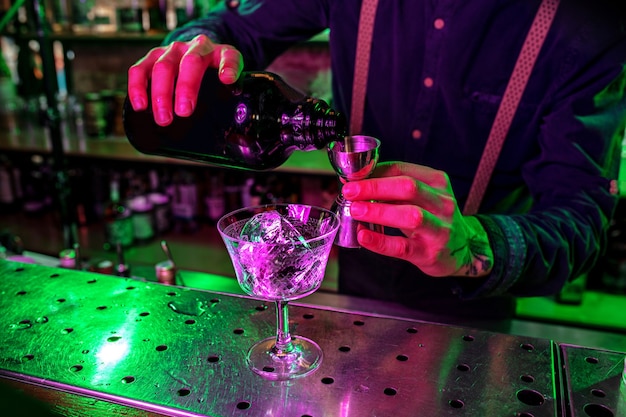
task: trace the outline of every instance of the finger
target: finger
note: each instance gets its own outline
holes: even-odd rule
[[[362,247],[376,253],[395,258],[403,259],[409,261],[415,261],[420,252],[420,244],[404,237],[398,236],[392,236],[386,235],[364,228],[359,228],[357,235],[357,241]]]
[[[418,228],[424,223],[424,210],[417,206],[411,205],[398,205],[381,203],[361,202],[352,202],[350,205],[350,214],[354,219],[362,222],[379,224],[388,227],[413,230]]]
[[[221,81],[225,84],[231,84],[237,81],[243,69],[243,59],[241,54],[237,49],[230,47],[224,47],[221,51],[218,72]]]
[[[396,205],[373,203],[356,202],[351,205],[351,216],[356,220],[366,223],[378,224],[382,226],[400,229],[409,239],[422,242],[426,241],[430,242],[433,247],[436,241],[443,239],[447,239],[451,223],[450,219],[443,219],[419,207],[408,205]],[[361,213],[361,206],[369,208]],[[354,214],[354,207],[357,207],[357,215]]]
[[[360,201],[369,201],[373,200],[417,205],[432,213],[448,217],[453,214],[456,207],[456,202],[451,192],[447,189],[440,189],[434,188],[420,181],[408,176],[399,176],[401,177],[376,178],[350,182],[346,183],[342,189],[342,193],[345,198],[353,202]]]
[[[370,200],[391,201],[411,201],[415,195],[419,193],[422,185],[413,178],[406,176],[400,177],[376,178],[347,182],[342,188],[342,192],[345,198],[352,201],[361,200],[366,201]]]
[[[447,175],[444,171],[421,165],[402,162],[383,162],[378,164],[372,176],[373,177],[386,177],[407,176],[418,180],[435,188],[449,188],[449,179]]]
[[[162,126],[169,125],[173,119],[173,111],[174,85],[179,73],[179,67],[181,56],[187,51],[187,45],[180,42],[174,42],[162,55],[155,63],[153,67],[151,87],[152,105],[155,122]]]
[[[154,48],[148,52],[145,56],[129,68],[128,73],[128,93],[129,99],[134,110],[139,111],[147,109],[148,105],[148,94],[147,90],[154,64],[164,52],[164,48]]]
[[[190,116],[196,108],[199,90],[206,70],[211,64],[215,60],[212,56],[218,54],[216,47],[206,36],[198,36],[191,41],[188,49],[185,54],[181,57],[175,89],[175,97],[174,108],[177,115],[183,117]]]

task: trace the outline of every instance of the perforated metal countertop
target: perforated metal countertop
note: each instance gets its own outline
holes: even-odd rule
[[[246,368],[245,353],[254,342],[275,333],[274,306],[250,298],[175,287],[70,270],[0,261],[0,378],[44,401],[55,411],[74,416],[99,416],[117,407],[126,409],[125,415],[342,417],[347,416],[509,416],[530,417],[553,416],[621,416],[625,398],[618,391],[624,354],[556,344],[549,340],[504,334],[398,318],[341,311],[292,303],[290,311],[292,332],[313,339],[323,348],[324,358],[320,368],[310,376],[286,382],[266,381]],[[606,410],[613,414],[588,414]]]

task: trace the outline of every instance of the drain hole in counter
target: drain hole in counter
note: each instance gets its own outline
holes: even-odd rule
[[[236,407],[240,410],[245,410],[251,407],[251,403],[246,401],[241,401],[243,402],[239,402]]]
[[[163,351],[167,350],[168,347],[165,345],[160,345],[156,347],[156,350],[160,352]]]
[[[587,357],[586,356],[585,361],[591,364],[597,364],[599,363],[599,359],[595,357]]]
[[[207,358],[207,361],[211,363],[215,363],[219,361],[220,360],[219,356],[215,355],[212,355]]]
[[[473,342],[474,340],[474,336],[470,335],[465,335],[461,338],[465,341],[469,342]]]
[[[599,398],[603,398],[606,397],[606,393],[602,390],[598,389],[592,389],[591,392],[592,395]]]
[[[61,275],[57,273],[54,273],[49,276],[51,278],[57,278]]]
[[[135,381],[135,377],[131,376],[125,376],[127,377],[123,377],[121,381],[122,381],[123,384],[129,384],[134,382]]]
[[[535,349],[533,345],[528,343],[524,343],[519,346],[523,349],[529,352],[535,351],[533,350]]]
[[[237,328],[233,330],[233,333],[239,335],[240,335],[244,333],[244,329],[242,328]]]
[[[520,380],[527,383],[532,383],[536,380],[535,379],[532,375],[528,375],[522,375],[520,376]]]
[[[348,346],[341,346],[337,349],[341,352],[348,352],[352,349]]]
[[[590,403],[585,405],[583,409],[587,416],[592,417],[614,417],[614,414],[612,410],[603,405]]]
[[[334,383],[334,379],[331,377],[325,377],[321,379],[321,382],[324,384],[329,385]]]
[[[81,365],[74,365],[70,367],[70,371],[74,372],[78,372],[82,370],[83,368],[83,366]]]
[[[184,397],[182,396],[187,396],[191,393],[190,389],[185,388],[178,390],[178,392],[177,392],[179,396]]]
[[[537,391],[525,389],[517,392],[517,396],[518,400],[527,405],[533,406],[537,406],[541,405],[546,401],[543,395]]]
[[[471,367],[467,364],[463,364],[465,363],[457,365],[456,369],[462,372],[467,372],[471,370]]]
[[[464,407],[464,403],[462,400],[454,399],[456,400],[451,400],[449,401],[449,405],[453,408],[459,409]]]

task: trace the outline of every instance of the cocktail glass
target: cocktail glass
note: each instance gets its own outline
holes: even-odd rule
[[[273,380],[284,380],[301,377],[317,369],[321,363],[323,354],[318,344],[303,336],[291,336],[289,328],[288,301],[305,297],[318,289],[323,279],[328,259],[339,225],[338,217],[332,211],[317,207],[299,204],[275,204],[238,209],[225,215],[218,221],[217,228],[224,241],[233,264],[239,285],[247,294],[263,300],[276,302],[276,336],[260,340],[249,349],[246,360],[252,370],[265,378]]]

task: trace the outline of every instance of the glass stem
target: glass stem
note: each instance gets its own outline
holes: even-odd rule
[[[274,354],[279,356],[291,353],[294,349],[294,348],[289,330],[288,301],[276,301],[277,331],[276,343],[274,349]]]

